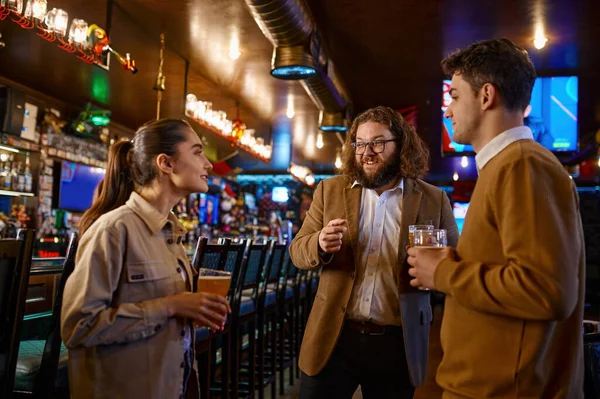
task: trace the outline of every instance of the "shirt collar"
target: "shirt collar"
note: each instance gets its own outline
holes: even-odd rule
[[[475,159],[478,170],[480,170],[492,159],[508,146],[513,143],[520,140],[533,140],[533,135],[530,128],[525,126],[520,126],[518,127],[512,128],[503,132],[494,138],[481,149],[476,155]]]
[[[401,178],[395,187],[385,191],[394,191],[398,189],[400,189],[401,194],[402,193],[404,189],[404,180],[405,179]],[[353,188],[357,186],[361,186],[360,181],[359,183],[356,179],[352,184],[351,188]]]
[[[173,235],[182,235],[186,233],[186,229],[182,226],[175,215],[170,212],[166,217],[159,212],[136,192],[132,192],[129,199],[126,203],[143,221],[147,226],[153,235],[164,229],[166,225],[171,225],[173,230]]]

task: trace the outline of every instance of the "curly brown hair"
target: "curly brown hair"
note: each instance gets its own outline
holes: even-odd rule
[[[399,146],[400,167],[398,171],[399,175],[405,178],[417,178],[422,176],[428,171],[429,165],[429,150],[426,144],[419,136],[412,125],[407,122],[401,114],[388,107],[382,106],[378,106],[362,113],[355,118],[346,136],[344,148],[342,154],[342,167],[340,170],[342,174],[356,180],[357,174],[356,155],[351,145],[356,139],[357,130],[360,125],[369,122],[375,122],[380,123],[388,127],[393,136],[400,139]]]
[[[535,68],[526,50],[516,45],[507,38],[480,41],[473,44],[448,56],[441,63],[444,73],[451,78],[455,74],[459,74],[468,83],[476,94],[485,83],[490,83],[495,87],[503,101],[506,109],[524,111],[529,104],[532,90],[536,77]]]

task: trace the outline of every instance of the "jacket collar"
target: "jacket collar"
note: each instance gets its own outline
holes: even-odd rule
[[[165,228],[167,225],[172,228],[174,235],[179,236],[184,235],[187,231],[179,222],[175,215],[171,212],[166,216],[163,215],[136,192],[132,192],[129,199],[125,204],[129,207],[139,216],[146,225],[152,234],[152,235],[156,234]]]

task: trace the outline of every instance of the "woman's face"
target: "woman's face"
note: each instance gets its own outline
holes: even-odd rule
[[[208,192],[208,172],[212,169],[212,165],[205,156],[203,150],[203,145],[197,134],[191,129],[187,129],[187,139],[179,144],[177,148],[177,153],[171,158],[172,166],[172,171],[170,178],[172,184],[186,195],[196,192]]]

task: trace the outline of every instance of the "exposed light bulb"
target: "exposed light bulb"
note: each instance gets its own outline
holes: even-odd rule
[[[334,165],[337,169],[341,169],[342,165],[342,161],[339,152],[338,152],[335,160]]]
[[[548,38],[544,36],[544,31],[540,28],[538,28],[535,35],[533,42],[536,49],[543,49],[548,41]]]
[[[237,60],[241,55],[241,52],[239,48],[239,41],[236,37],[232,37],[230,45],[229,53],[229,57],[233,60]]]
[[[468,158],[465,156],[463,156],[461,160],[461,166],[464,168],[468,167],[469,163]]]
[[[456,181],[460,180],[459,179],[459,176],[457,172],[455,172],[453,176],[453,180]]]
[[[46,14],[47,8],[47,0],[32,0],[31,4],[32,12],[32,16],[37,19],[39,20],[43,20]]]
[[[324,144],[323,140],[323,136],[322,133],[319,132],[317,136],[316,145],[317,148],[319,149],[323,148]]]
[[[287,105],[286,116],[290,119],[292,119],[294,117],[295,113],[293,100],[293,96],[290,94],[289,93],[287,101]]]
[[[598,156],[598,165],[600,168],[600,156]]]

